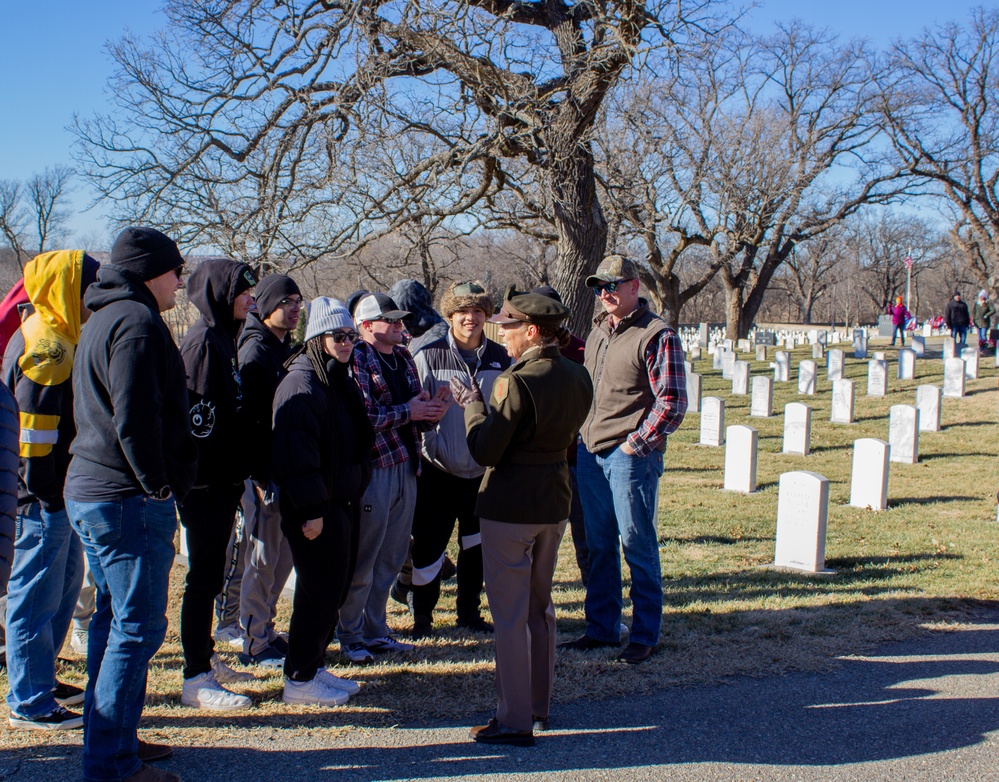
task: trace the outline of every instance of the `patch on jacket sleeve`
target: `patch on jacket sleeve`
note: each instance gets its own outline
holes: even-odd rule
[[[192,407],[189,415],[191,434],[198,438],[204,438],[209,436],[213,430],[215,422],[215,413],[214,408],[209,402],[201,401]]]
[[[502,402],[507,398],[509,391],[509,377],[498,377],[494,383],[492,393],[496,402]]]

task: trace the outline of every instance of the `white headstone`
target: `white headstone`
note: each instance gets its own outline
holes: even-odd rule
[[[922,334],[924,339],[932,336],[933,329],[930,321],[926,321],[923,325],[922,330]]]
[[[767,346],[763,345],[756,345],[756,361],[767,361]]]
[[[699,361],[702,357],[702,350],[700,345],[694,344],[690,349],[690,357],[691,361]]]
[[[869,361],[867,396],[883,397],[887,395],[887,361],[873,359]]]
[[[810,441],[811,407],[802,403],[793,402],[785,405],[784,420],[783,453],[796,454],[807,456],[810,451]]]
[[[889,444],[881,440],[872,438],[863,438],[855,441],[854,446],[850,500],[851,506],[876,510],[885,510],[887,506],[890,448]]]
[[[707,346],[708,342],[708,328],[709,328],[707,323],[699,323],[699,337],[698,341],[700,346]]]
[[[786,351],[776,351],[774,361],[775,365],[774,370],[774,382],[790,382],[790,353]]]
[[[722,369],[722,365],[723,359],[724,349],[719,346],[716,346],[713,353],[712,369]]]
[[[911,339],[911,348],[917,357],[925,357],[926,353],[925,346],[925,338],[914,334]]]
[[[798,394],[811,395],[815,393],[816,383],[816,373],[817,371],[815,362],[810,360],[804,360],[799,364],[798,377]]]
[[[756,429],[743,425],[736,425],[727,427],[724,484],[725,490],[747,493],[756,492],[757,455],[758,434]]]
[[[840,423],[854,423],[854,407],[855,389],[853,380],[840,379],[833,381],[832,393],[831,422]]]
[[[918,461],[919,411],[916,407],[908,405],[895,405],[890,408],[889,431],[888,441],[891,446],[891,461],[915,465]]]
[[[728,380],[732,379],[734,370],[734,366],[737,360],[737,354],[732,350],[726,349],[722,355],[722,378]]]
[[[688,373],[686,376],[686,389],[688,406],[687,407],[687,412],[696,413],[701,412],[701,397],[702,379],[700,374],[694,373]]]
[[[771,378],[759,375],[752,378],[751,416],[756,417],[770,417],[772,414],[772,396],[773,382]]]
[[[945,337],[943,343],[943,360],[946,361],[956,357],[956,349],[955,340],[951,337]]]
[[[844,354],[842,350],[838,349],[830,349],[828,353],[827,362],[827,379],[831,381],[842,379],[843,375],[844,359]]]
[[[724,401],[716,397],[703,397],[701,407],[700,445],[719,447],[723,444],[724,430]]]
[[[733,368],[732,387],[732,394],[737,395],[745,395],[749,393],[750,366],[748,362],[742,361],[736,361]]]
[[[737,348],[740,353],[748,353],[752,347],[752,343],[747,339],[739,339],[737,342]]]
[[[866,333],[862,330],[857,330],[854,332],[853,345],[854,359],[863,359],[867,358],[868,352],[868,343]]]
[[[922,385],[917,388],[916,395],[916,406],[919,411],[919,431],[930,431],[935,432],[940,431],[941,421],[941,388],[934,385]]]
[[[911,349],[903,348],[898,352],[898,367],[897,378],[903,380],[911,380],[915,378],[915,362],[916,358],[915,353]]]
[[[968,379],[977,379],[979,371],[979,354],[977,349],[972,347],[963,348],[960,356],[965,362],[965,377]]]
[[[959,358],[951,358],[944,361],[944,373],[943,396],[946,397],[959,398],[965,396],[965,363],[963,359]]]
[[[875,360],[886,361],[886,356],[885,352],[879,351],[873,352],[873,359]]]
[[[824,476],[808,471],[797,471],[782,474],[779,481],[775,559],[774,566],[813,572],[825,572],[824,556],[829,493],[829,482]]]
[[[816,360],[822,360],[824,357],[824,346],[818,342],[815,342],[812,346],[812,358]]]

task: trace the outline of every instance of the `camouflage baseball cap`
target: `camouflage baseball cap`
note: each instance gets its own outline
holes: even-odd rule
[[[638,270],[636,264],[631,260],[620,255],[609,255],[602,260],[595,273],[586,278],[585,283],[587,287],[594,287],[603,283],[629,280],[638,278]]]

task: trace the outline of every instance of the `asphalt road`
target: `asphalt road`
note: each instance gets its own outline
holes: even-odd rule
[[[232,736],[221,735],[212,746],[178,747],[173,758],[161,765],[180,774],[186,782],[256,782],[470,779],[537,780],[614,780],[834,782],[999,781],[999,609],[982,608],[975,621],[957,631],[932,633],[915,641],[883,646],[871,655],[843,660],[837,671],[821,674],[796,674],[773,678],[739,678],[718,686],[667,689],[657,695],[563,706],[553,716],[553,730],[539,737],[536,748],[484,747],[468,741],[469,714],[459,714],[452,723],[350,731],[332,747],[320,747],[303,732],[242,731]],[[0,781],[59,782],[81,778],[79,733],[72,742],[0,752]]]

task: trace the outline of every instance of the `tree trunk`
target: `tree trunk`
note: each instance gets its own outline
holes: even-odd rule
[[[589,144],[571,140],[571,147],[563,154],[553,151],[551,165],[546,172],[546,188],[558,237],[556,257],[552,265],[550,283],[560,294],[572,313],[567,325],[574,334],[585,339],[591,329],[595,300],[591,290],[585,286],[585,278],[595,270],[606,252],[608,226],[597,195],[593,158]]]

